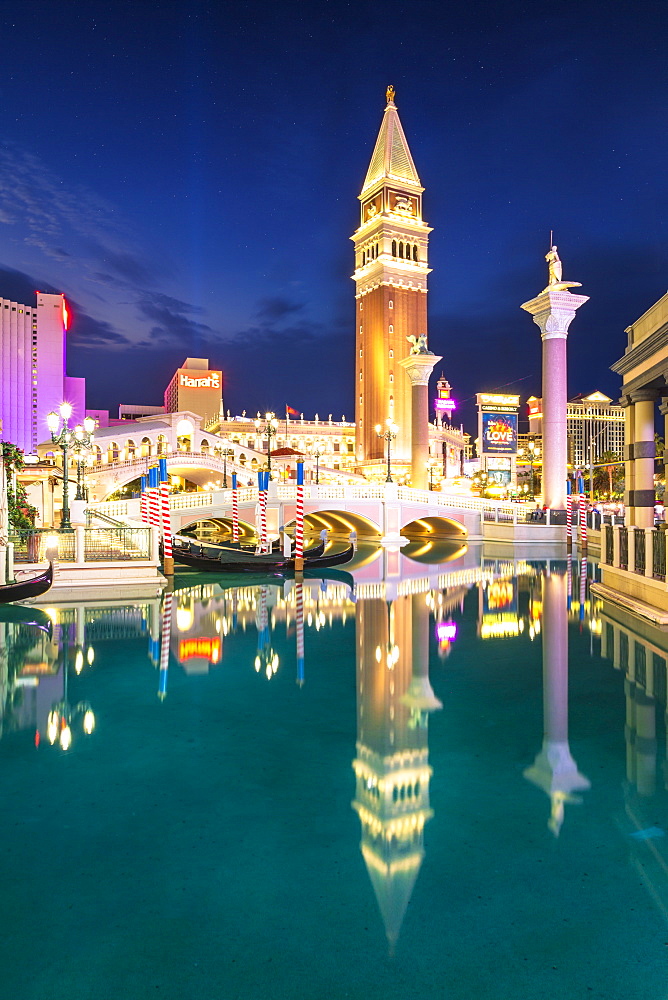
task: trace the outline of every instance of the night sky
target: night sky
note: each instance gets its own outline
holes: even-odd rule
[[[305,413],[353,417],[354,293],[351,236],[360,219],[357,199],[379,128],[390,82],[425,193],[425,219],[431,225],[429,342],[460,401],[479,391],[541,392],[539,330],[519,307],[547,284],[546,254],[553,228],[568,281],[576,279],[591,298],[574,319],[569,340],[569,393],[601,390],[618,397],[619,381],[608,367],[624,353],[626,328],[668,288],[667,87],[668,10],[665,1],[558,2],[306,2],[37,2],[0,4],[2,138],[0,144],[0,295],[32,303],[35,289],[65,291],[75,315],[69,343],[69,374],[87,376],[89,407],[113,408],[120,402],[158,403],[174,369],[189,355],[208,357],[225,372],[225,404],[235,412],[291,406]],[[458,411],[472,431],[470,402]]]

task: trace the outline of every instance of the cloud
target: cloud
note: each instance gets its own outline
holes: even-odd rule
[[[62,291],[42,278],[35,278],[21,271],[0,265],[0,293],[1,297],[29,305],[34,304],[36,289],[49,293],[58,293]]]
[[[303,309],[305,304],[294,302],[282,297],[270,297],[261,299],[257,313],[257,317],[260,321],[273,323],[281,320]]]
[[[201,308],[160,293],[146,293],[137,304],[140,315],[154,324],[150,330],[149,338],[152,343],[156,341],[166,346],[181,346],[186,351],[201,351],[202,341],[220,341],[220,334],[209,325],[191,318],[204,312]]]
[[[148,254],[142,252],[136,232],[126,219],[110,204],[85,187],[67,185],[37,157],[12,142],[0,143],[0,225],[15,229],[14,240],[39,250],[45,257],[76,269],[78,279],[83,276],[97,282],[114,283],[116,287],[130,287],[136,289],[138,285],[150,285],[157,279],[161,268],[149,262]]]

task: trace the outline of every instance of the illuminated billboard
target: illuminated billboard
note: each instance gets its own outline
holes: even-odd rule
[[[454,399],[448,398],[436,398],[434,401],[434,408],[436,412],[444,412],[451,413],[456,407],[456,403]]]
[[[515,454],[517,450],[517,435],[518,421],[516,413],[482,412],[481,416],[482,424],[482,454]]]

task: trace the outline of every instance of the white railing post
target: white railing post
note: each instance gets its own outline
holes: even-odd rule
[[[629,527],[627,531],[627,570],[630,572],[635,573],[635,527]]]
[[[150,527],[150,561],[156,565],[160,562],[159,549],[159,531],[157,527]]]
[[[621,525],[613,525],[613,555],[612,566],[615,568],[619,568],[620,564],[620,535]]]
[[[75,526],[75,564],[79,565],[85,563],[85,534],[86,528],[82,525]]]
[[[653,562],[654,540],[656,537],[656,529],[647,527],[645,531],[645,577],[653,578]]]

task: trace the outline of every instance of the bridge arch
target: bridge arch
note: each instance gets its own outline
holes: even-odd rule
[[[182,532],[186,530],[196,528],[198,536],[203,539],[208,535],[214,540],[216,536],[232,536],[233,527],[232,518],[220,516],[205,518],[195,517],[180,526],[179,531]],[[251,541],[258,536],[254,525],[246,521],[239,519],[239,537],[241,541]]]
[[[358,513],[342,510],[327,509],[309,512],[304,516],[305,529],[320,532],[324,527],[333,535],[349,536],[350,532],[354,530],[357,534],[358,539],[377,540],[381,538],[382,532],[379,526],[372,520]],[[288,527],[294,525],[294,521],[288,523]]]

